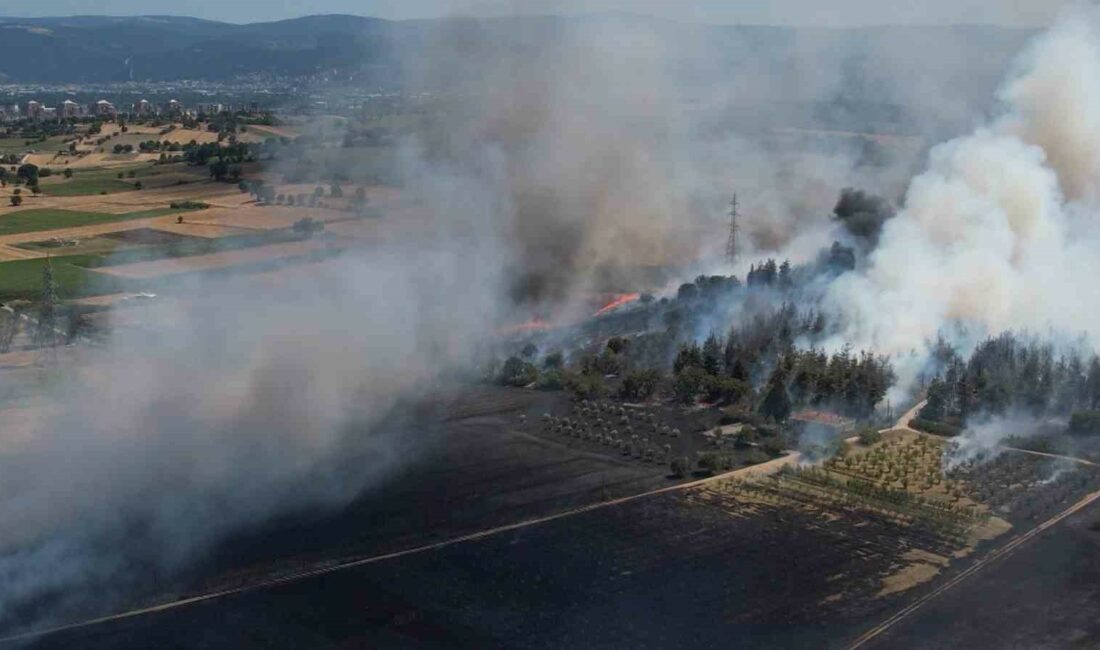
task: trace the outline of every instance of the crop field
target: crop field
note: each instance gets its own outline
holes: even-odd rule
[[[45,139],[45,141],[29,140],[25,138],[16,137],[8,138],[0,138],[0,153],[6,154],[13,153],[23,153],[31,150],[51,152],[65,148],[64,138],[60,136],[56,136]]]
[[[898,601],[898,593],[879,597],[884,581],[907,556],[906,541],[917,536],[889,518],[863,513],[830,518],[806,509],[779,508],[769,516],[732,516],[723,507],[696,496],[668,493],[426,553],[417,554],[237,597],[48,638],[39,648],[113,648],[157,646],[186,630],[189,638],[215,648],[279,641],[293,646],[436,647],[720,647],[734,642],[738,648],[836,647]],[[244,630],[262,630],[263,638],[241,635]]]
[[[1100,468],[1058,459],[1022,453],[1003,453],[992,459],[973,460],[965,462],[949,470],[947,476],[961,483],[970,498],[987,505],[994,512],[1022,524],[1035,523],[1068,506],[1078,499],[1082,494],[1100,489]]]
[[[1011,555],[937,598],[869,643],[866,648],[879,649],[905,648],[927,650],[949,648],[1100,648],[1100,618],[1096,616],[1100,595],[1100,505],[1098,501],[1063,521]]]
[[[133,220],[186,212],[190,210],[167,208],[143,210],[116,214],[96,212],[45,208],[47,209],[29,209],[4,215],[0,213],[0,236],[31,232],[54,230]]]
[[[0,264],[0,300],[9,300],[21,298],[35,298],[41,291],[44,266],[48,263],[52,266],[54,279],[57,284],[59,297],[76,297],[123,290],[126,286],[120,280],[102,275],[87,269],[98,264],[102,258],[97,255],[70,255],[57,257],[7,261]]]
[[[391,477],[340,512],[278,522],[230,541],[193,575],[159,584],[169,591],[152,602],[168,602],[192,593],[238,586],[269,575],[430,544],[468,532],[565,511],[563,517],[258,590],[44,637],[35,648],[129,648],[162,646],[185,633],[194,643],[214,647],[253,645],[404,647],[717,647],[733,643],[742,648],[843,647],[864,631],[969,566],[1009,535],[1009,524],[996,489],[1057,497],[1059,480],[1041,457],[1018,459],[1018,454],[942,471],[943,440],[896,430],[872,445],[851,444],[835,460],[766,477],[720,477],[592,510],[576,506],[677,485],[656,461],[637,454],[608,449],[598,418],[623,432],[656,424],[655,438],[670,444],[702,435],[690,422],[639,405],[631,415],[600,401],[574,403],[558,392],[487,388],[424,397],[433,406],[402,425],[416,428],[430,445],[402,475]],[[1067,500],[1094,484],[1095,477],[1065,483]],[[551,413],[549,434],[540,417]]]
[[[207,240],[189,250],[168,248],[159,249],[144,259],[142,252],[125,252],[116,257],[116,264],[106,265],[101,269],[102,273],[116,277],[137,280],[150,280],[185,273],[212,271],[257,269],[275,266],[294,261],[323,258],[329,255],[338,253],[343,247],[330,240],[319,238],[272,243],[265,237],[240,238],[241,245],[233,247],[234,238],[227,242],[226,238]],[[214,251],[201,254],[202,249]]]
[[[157,165],[149,163],[137,164],[111,168],[93,168],[75,169],[71,178],[65,178],[59,170],[41,181],[42,192],[48,196],[80,196],[135,191],[137,182],[141,182],[143,189],[152,189],[185,184],[208,179],[204,169],[190,167],[183,163],[175,163],[167,165]]]
[[[165,274],[268,262],[325,250],[326,244],[322,240],[298,241],[301,237],[288,231],[276,231],[236,234],[213,239],[140,228],[104,234],[77,241],[59,239],[30,242],[24,246],[32,250],[61,252],[65,255],[51,257],[55,276],[64,297],[88,296],[138,287],[126,284],[125,279],[149,279]],[[0,263],[0,300],[31,297],[40,291],[44,257],[35,259],[17,260]],[[257,253],[250,253],[245,249],[256,249]]]
[[[740,437],[741,427],[716,427],[717,413],[701,413],[686,416],[682,409],[660,405],[624,405],[604,400],[585,400],[572,405],[567,414],[562,416],[546,413],[540,415],[537,422],[529,425],[525,419],[520,426],[576,448],[652,465],[667,473],[673,458],[702,459],[709,471],[718,472],[761,463],[777,456],[783,451],[780,440],[762,439],[746,431]]]

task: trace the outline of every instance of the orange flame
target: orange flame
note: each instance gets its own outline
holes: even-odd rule
[[[595,312],[594,317],[602,315],[622,306],[638,300],[640,297],[640,293],[627,293],[623,294],[618,294],[609,302]]]
[[[528,321],[521,323],[501,328],[497,333],[503,335],[508,335],[523,334],[551,329],[552,325],[548,322],[537,317]]]

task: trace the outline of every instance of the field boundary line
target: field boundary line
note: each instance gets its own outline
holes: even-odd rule
[[[304,570],[242,586],[205,593],[170,602],[43,629],[24,632],[0,638],[0,644],[9,644],[105,623],[133,618],[239,594],[267,589],[323,575],[403,557],[444,549],[458,544],[479,540],[501,534],[658,495],[691,489],[740,476],[754,476],[775,471],[801,460],[801,453],[791,452],[786,455],[767,462],[696,480],[660,488],[646,492],[589,504],[564,511],[470,533],[438,542]]]
[[[860,636],[849,646],[849,650],[855,650],[864,646],[918,610],[924,605],[950,589],[960,584],[983,568],[1012,553],[1033,538],[1100,499],[1100,490],[1089,494],[1065,510],[988,554],[936,589],[926,594]]]

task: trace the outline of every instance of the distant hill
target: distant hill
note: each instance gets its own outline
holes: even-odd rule
[[[958,127],[989,106],[994,90],[1032,31],[982,26],[832,28],[794,28],[759,26],[704,26],[639,16],[606,14],[574,17],[522,16],[478,20],[466,18],[396,21],[344,15],[322,15],[242,25],[179,17],[155,16],[128,17],[0,18],[0,83],[59,83],[194,80],[225,81],[250,76],[305,77],[346,86],[398,89],[410,78],[420,79],[429,91],[479,78],[478,62],[520,57],[537,62],[554,55],[554,48],[579,35],[591,44],[605,38],[628,57],[636,43],[662,48],[684,96],[700,107],[711,103],[763,107],[770,113],[783,103],[809,106],[815,121],[839,128],[875,122],[920,124],[927,131],[926,115]],[[464,54],[441,58],[433,48],[442,42]],[[630,38],[616,40],[614,28],[625,26],[632,30]],[[447,64],[433,76],[441,61]]]
[[[238,25],[190,18],[161,16],[121,17],[79,16],[56,18],[0,18],[0,80],[20,83],[197,79],[222,80],[250,74],[297,76],[321,73],[373,71],[375,77],[397,79],[399,51],[411,51],[446,23],[442,20],[394,21],[343,15],[321,15],[281,21]],[[894,27],[851,29],[813,29],[754,26],[695,26],[637,17],[661,37],[687,36],[704,39],[713,45],[714,62],[731,65],[810,64],[821,54],[898,51],[900,58],[930,59],[930,71],[947,63],[945,56],[977,65],[992,61],[997,66],[1021,45],[1028,32],[990,27]],[[518,31],[525,38],[554,35],[563,29],[598,28],[605,16],[581,17],[514,17],[482,21],[451,20],[447,29],[468,31],[471,37],[507,40]]]
[[[308,75],[323,70],[358,67],[372,60],[384,62],[395,24],[367,18],[344,16],[317,16],[277,22],[237,25],[188,18],[159,16],[125,17],[80,16],[60,18],[0,18],[0,80],[19,83],[199,79],[223,80],[250,74],[293,76]]]

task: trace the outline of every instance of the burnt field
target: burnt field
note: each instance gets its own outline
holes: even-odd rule
[[[845,647],[875,625],[974,566],[1039,523],[1060,513],[1100,485],[1097,469],[1015,452],[946,473],[937,467],[943,444],[938,439],[894,432],[873,445],[851,444],[842,456],[818,468],[783,471],[771,477],[722,477],[588,510],[584,506],[677,485],[662,463],[609,452],[598,440],[535,430],[543,412],[566,418],[577,409],[563,394],[489,388],[434,400],[439,406],[416,422],[434,421],[441,435],[402,470],[339,511],[287,518],[226,542],[199,566],[130,604],[169,603],[178,598],[240,587],[314,568],[365,559],[354,566],[43,636],[32,648],[407,647]],[[1064,559],[1087,563],[1099,536],[1077,518]],[[1016,606],[1042,610],[1047,595],[1041,590],[1015,592]],[[1069,566],[1050,574],[1045,589],[1060,590],[1059,580],[1077,580]],[[966,586],[990,579],[1002,562],[992,562]],[[1037,538],[1036,545],[1067,534],[1056,526]],[[503,529],[457,542],[453,538],[504,525]],[[1083,586],[1073,593],[1096,599],[1096,588]],[[909,618],[889,634],[908,635]],[[910,647],[909,637],[880,647]],[[950,632],[939,643],[917,647],[952,646]],[[560,517],[523,524],[556,513]]]
[[[588,454],[514,430],[519,412],[566,408],[563,394],[486,387],[437,395],[425,404],[412,405],[413,415],[400,416],[388,425],[401,431],[394,452],[402,457],[397,468],[341,509],[312,512],[297,512],[225,541],[182,574],[165,574],[147,557],[136,555],[132,569],[132,580],[54,624],[147,605],[170,602],[198,593],[227,589],[325,564],[436,542],[482,529],[546,515],[596,502],[675,484],[667,475],[666,469]],[[368,466],[369,458],[349,458],[346,466],[335,471],[360,471],[356,465]],[[22,627],[9,618],[0,630],[0,637]],[[25,620],[35,618],[34,612],[26,612]]]
[[[1094,503],[1045,532],[1010,556],[993,563],[975,576],[934,600],[872,641],[865,647],[929,649],[953,647],[966,648],[1100,648],[1100,533],[1100,501]]]
[[[904,550],[905,534],[894,521],[877,517],[825,519],[799,509],[741,517],[705,501],[668,493],[472,542],[175,610],[48,637],[35,647],[549,647],[818,647],[838,644],[858,631],[868,619],[893,606],[897,598],[875,599],[882,577],[890,573]]]

